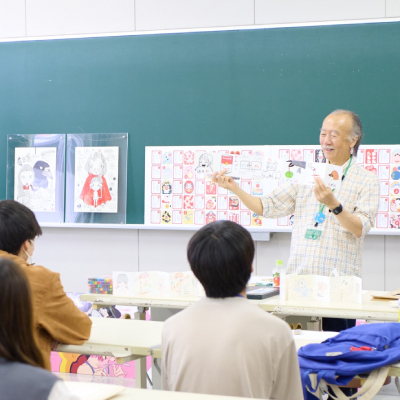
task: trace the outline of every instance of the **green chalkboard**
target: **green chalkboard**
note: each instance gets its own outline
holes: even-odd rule
[[[149,145],[197,145],[316,144],[322,120],[332,110],[338,108],[352,109],[360,115],[365,131],[365,143],[400,143],[400,23],[371,24],[156,35],[0,43],[0,198],[5,198],[6,138],[7,134],[129,132],[127,223],[144,223],[144,146]]]

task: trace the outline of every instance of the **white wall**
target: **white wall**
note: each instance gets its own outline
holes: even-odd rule
[[[137,31],[211,28],[285,23],[358,20],[400,17],[400,0],[183,0],[0,0],[0,39],[74,35],[120,33]],[[87,277],[110,273],[115,269],[142,270],[163,270],[172,271],[189,269],[184,253],[192,232],[178,231],[170,232],[160,231],[73,229],[69,228],[45,228],[43,237],[38,240],[34,261],[61,273],[62,281],[67,291],[86,291]],[[367,236],[365,243],[363,262],[364,289],[397,289],[400,285],[398,280],[400,236]],[[270,242],[258,242],[254,265],[257,274],[270,274],[278,258],[287,262],[289,253],[290,233],[278,233],[273,236]]]
[[[187,231],[140,230],[108,229],[57,228],[43,228],[43,236],[37,239],[34,257],[34,262],[60,273],[62,282],[67,291],[87,292],[87,278],[94,277],[104,274],[111,274],[113,270],[141,271],[160,270],[168,272],[190,270],[186,258],[186,246],[193,232]],[[400,265],[399,249],[400,245],[400,236],[388,236],[368,235],[365,240],[363,256],[363,283],[364,289],[377,290],[396,290],[400,285],[399,275]],[[289,257],[291,233],[274,233],[269,242],[256,242],[256,256],[254,262],[255,273],[259,275],[271,275],[276,259],[283,259],[285,266]]]
[[[304,22],[360,20],[400,17],[400,0],[223,0],[58,0],[0,0],[0,39],[60,35],[76,35],[157,30],[188,29]]]

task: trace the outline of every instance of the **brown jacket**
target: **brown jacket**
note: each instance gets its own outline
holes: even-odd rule
[[[69,299],[63,289],[60,279],[60,275],[41,266],[33,266],[26,263],[22,258],[0,250],[0,257],[10,259],[17,263],[25,272],[28,278],[31,290],[34,319],[39,347],[45,362],[46,368],[50,371],[50,362],[51,342],[55,340],[60,343],[80,345],[88,339],[90,335],[91,327],[92,322],[88,316],[77,308],[71,299]]]

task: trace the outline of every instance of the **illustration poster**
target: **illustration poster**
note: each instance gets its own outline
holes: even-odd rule
[[[118,165],[119,149],[116,145],[112,147],[75,147],[75,185],[74,212],[114,213],[118,213]]]
[[[51,354],[51,371],[58,373],[66,373],[69,380],[88,382],[109,383],[126,386],[130,386],[134,385],[135,373],[135,361],[124,362],[123,364],[118,364],[116,358],[111,356],[86,355],[82,354],[58,352],[53,351]],[[81,293],[74,293],[67,293],[67,296],[71,298],[79,309],[91,317],[133,319],[138,307],[131,306],[105,306],[99,309],[92,309],[92,302],[81,301],[79,297]],[[150,356],[146,358],[146,370],[151,371],[152,360]],[[150,315],[148,310],[146,313],[146,320],[150,320]]]
[[[55,190],[56,180],[56,147],[16,147],[15,153],[14,201],[15,200],[23,204],[35,212],[55,212],[56,198]]]
[[[211,177],[214,172],[226,169],[242,189],[251,195],[260,197],[267,195],[279,185],[290,183],[314,185],[314,175],[320,176],[328,187],[339,193],[343,168],[328,164],[319,145],[295,145],[291,146],[210,146],[146,147],[145,174],[145,223],[164,227],[199,226],[218,220],[231,220],[247,227],[289,232],[295,218],[294,214],[277,219],[264,219],[247,208],[238,197],[212,182]],[[380,183],[380,195],[379,208],[374,229],[370,232],[398,229],[400,235],[400,145],[366,145],[359,148],[356,161],[362,167],[378,176]]]

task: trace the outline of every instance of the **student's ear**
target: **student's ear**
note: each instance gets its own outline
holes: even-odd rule
[[[253,273],[254,272],[253,265],[252,263],[251,268],[251,273]]]

